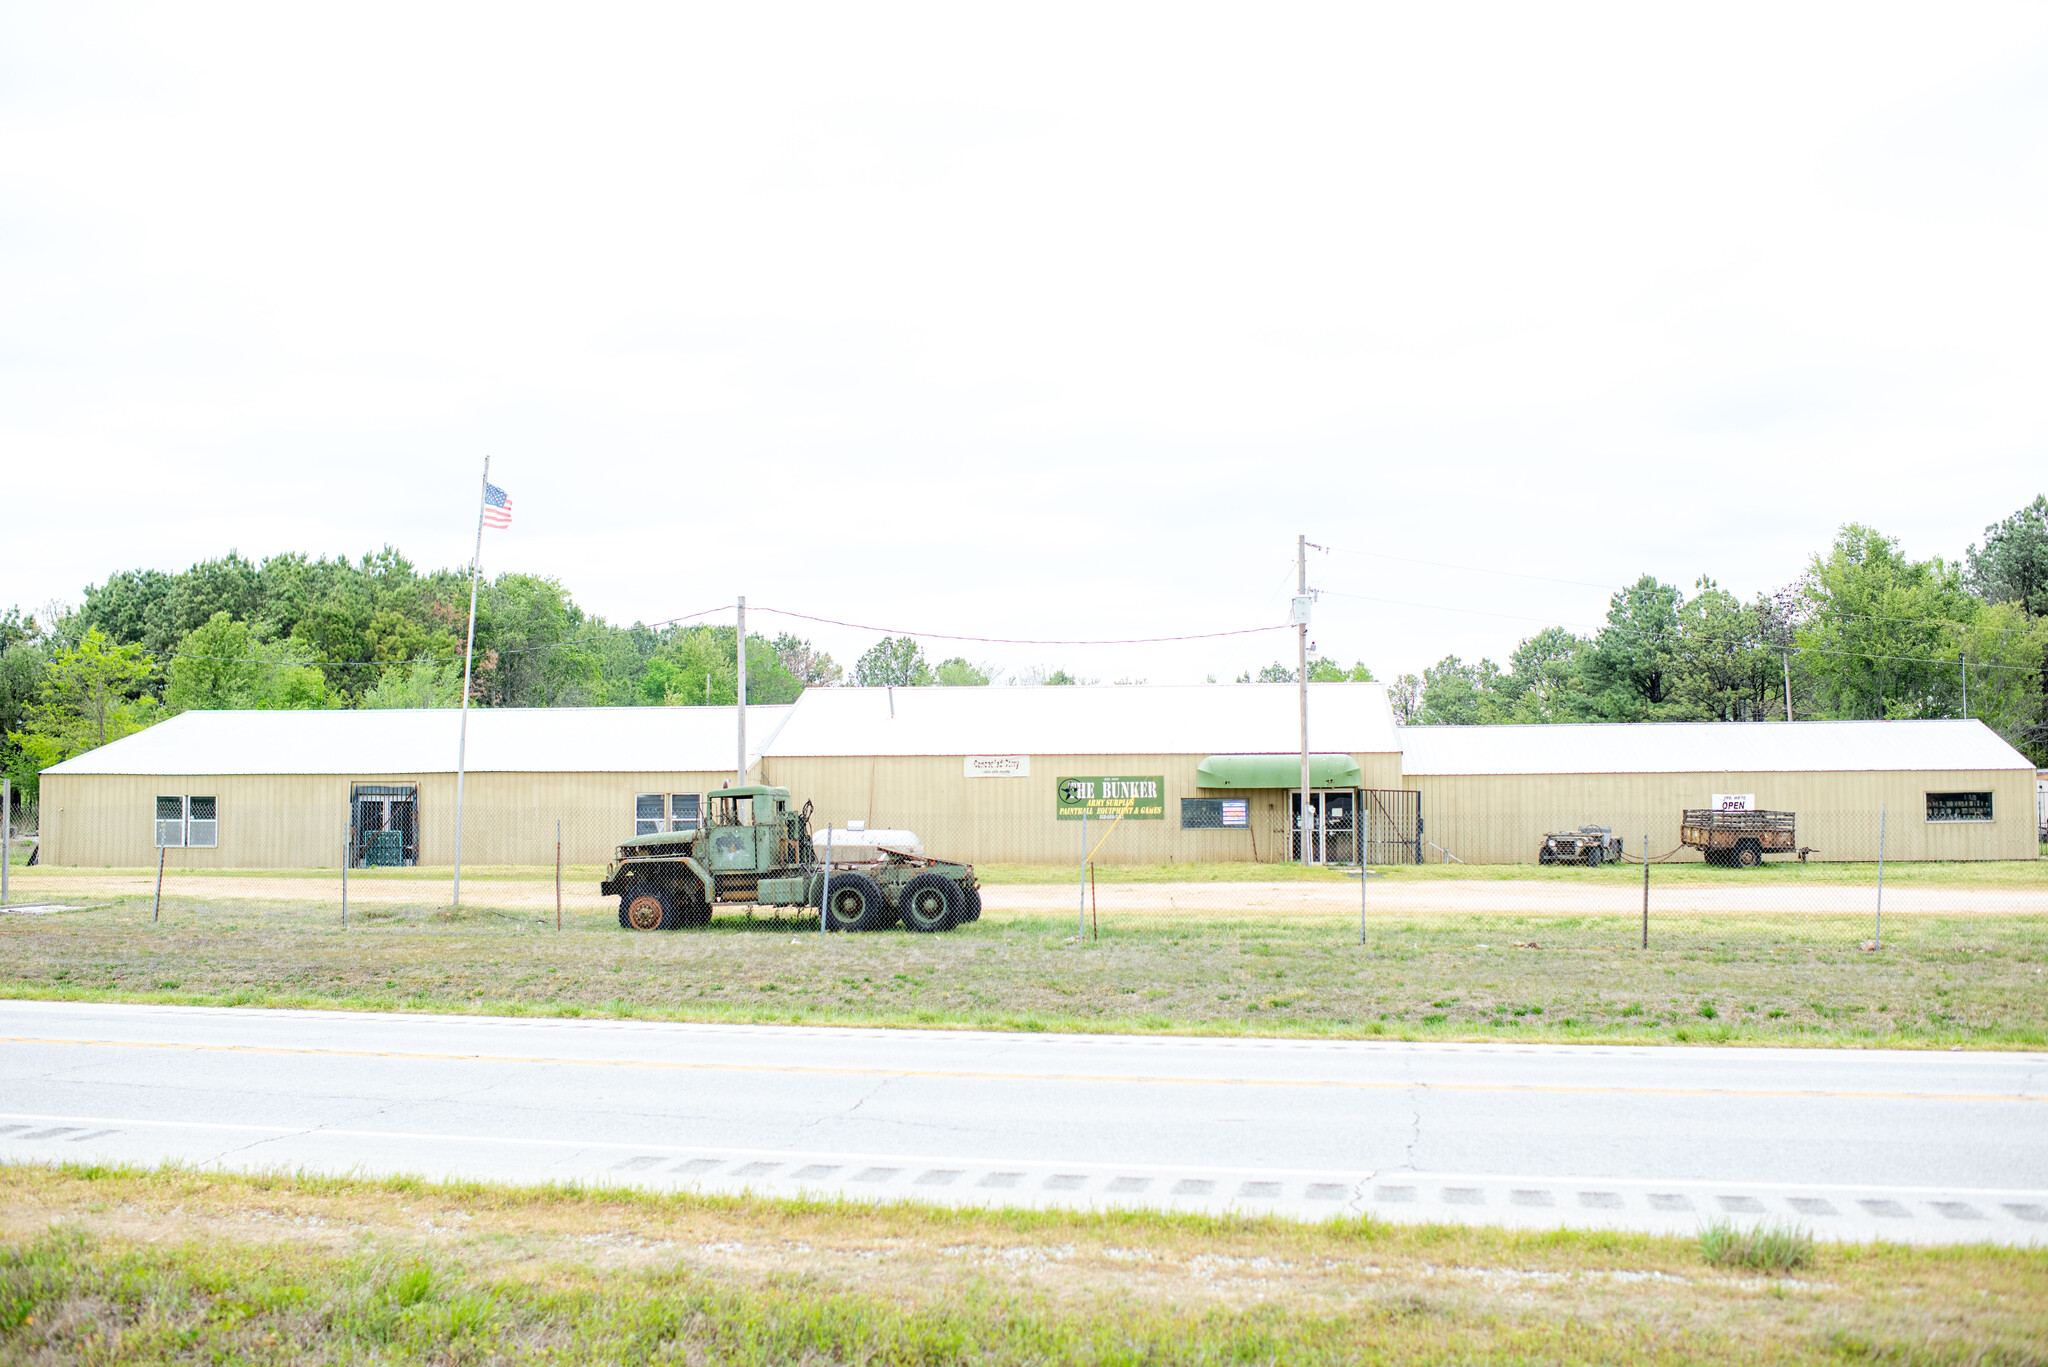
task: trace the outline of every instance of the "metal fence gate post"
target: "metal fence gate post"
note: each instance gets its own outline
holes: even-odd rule
[[[1081,817],[1080,829],[1081,833],[1081,850],[1079,916],[1077,942],[1085,940],[1087,928],[1087,899],[1088,887],[1087,868],[1088,860],[1087,817],[1085,813]]]
[[[10,899],[11,843],[11,779],[0,778],[0,906],[6,906]]]
[[[347,927],[348,923],[349,872],[352,859],[352,841],[346,834],[344,840],[341,879],[341,916],[343,929]]]
[[[163,846],[159,846],[159,867],[157,875],[152,918],[152,922],[156,923],[160,919],[161,891],[166,850]]]
[[[1876,899],[1876,912],[1873,945],[1873,949],[1881,948],[1882,902],[1886,823],[1886,807],[1881,803],[1877,872]]]
[[[555,883],[556,899],[556,930],[560,932],[562,915],[562,886],[563,864],[562,841],[562,822],[558,817],[557,826]]]

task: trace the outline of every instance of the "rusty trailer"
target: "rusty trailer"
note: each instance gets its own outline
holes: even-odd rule
[[[1796,816],[1793,812],[1760,810],[1748,811],[1723,811],[1708,809],[1688,809],[1683,812],[1681,836],[1682,845],[1701,850],[1707,863],[1733,867],[1751,868],[1761,864],[1765,855],[1800,853],[1796,844]]]

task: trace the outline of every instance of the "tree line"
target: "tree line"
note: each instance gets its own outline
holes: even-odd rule
[[[1503,663],[1447,656],[1418,676],[1404,673],[1389,686],[1395,712],[1408,724],[1784,720],[1848,719],[1980,718],[2040,762],[2048,751],[2048,496],[1988,527],[1960,560],[1909,558],[1889,536],[1853,523],[1789,585],[1745,603],[1703,576],[1689,594],[1647,575],[1612,596],[1603,627],[1588,636],[1553,626],[1523,640]]]
[[[0,766],[32,800],[39,770],[188,709],[449,708],[461,700],[470,581],[464,568],[421,571],[390,546],[355,560],[287,554],[252,562],[234,552],[175,573],[133,569],[86,588],[79,605],[0,613]],[[471,702],[487,707],[731,705],[737,701],[737,627],[702,623],[616,625],[583,610],[554,579],[508,572],[478,586]],[[807,687],[840,685],[849,672],[804,637],[748,633],[748,700],[763,704],[791,703]],[[987,685],[995,671],[957,656],[930,664],[913,638],[885,636],[856,661],[850,681],[864,685]],[[1073,683],[1064,670],[1012,682]]]
[[[1853,523],[1788,586],[1745,603],[1702,576],[1689,594],[1647,575],[1612,596],[1603,626],[1588,636],[1552,626],[1522,641],[1503,664],[1451,656],[1388,685],[1397,719],[1409,724],[1779,720],[1796,719],[1979,717],[2040,762],[2048,755],[2048,495],[1996,523],[1958,560],[1912,560],[1879,531]],[[0,614],[0,766],[31,796],[38,770],[190,708],[446,707],[459,703],[470,583],[463,568],[423,572],[390,546],[356,560],[285,554],[254,562],[232,553],[176,573],[129,570],[85,589],[80,605]],[[583,610],[557,580],[508,572],[478,587],[471,703],[485,707],[730,705],[737,700],[737,631],[731,624],[612,624]],[[812,686],[989,686],[1000,671],[958,656],[930,662],[914,637],[883,636],[847,669],[794,633],[746,639],[750,702],[787,703]],[[1099,681],[1039,666],[1009,674],[1009,684],[1061,686]],[[1369,667],[1312,659],[1311,681],[1372,680]],[[1237,681],[1292,682],[1296,672],[1278,662]]]

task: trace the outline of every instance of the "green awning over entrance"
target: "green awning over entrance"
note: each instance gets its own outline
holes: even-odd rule
[[[1209,756],[1197,768],[1197,786],[1204,788],[1290,789],[1300,787],[1301,765],[1299,754],[1229,755]],[[1362,772],[1356,761],[1344,754],[1311,754],[1309,767],[1311,788],[1338,788],[1362,786]]]

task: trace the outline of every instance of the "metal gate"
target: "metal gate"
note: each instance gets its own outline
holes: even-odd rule
[[[352,862],[357,867],[417,865],[419,853],[417,785],[351,784],[350,797],[350,827]]]
[[[1423,825],[1420,809],[1420,792],[1413,790],[1368,790],[1360,790],[1363,829],[1368,863],[1379,866],[1422,863]]]

